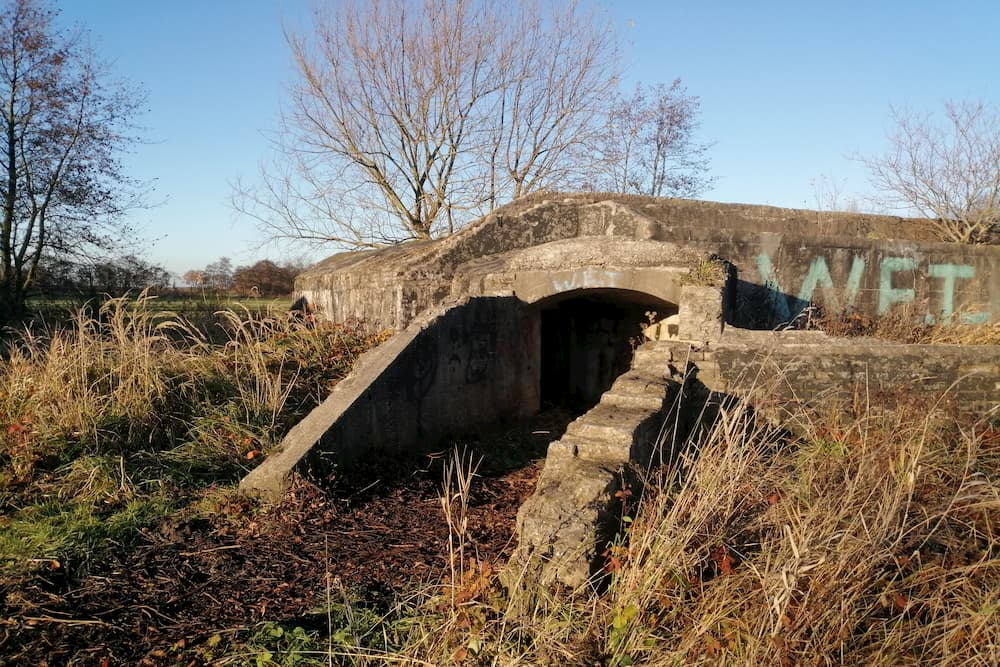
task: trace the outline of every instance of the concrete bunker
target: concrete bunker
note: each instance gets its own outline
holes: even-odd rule
[[[987,324],[1000,320],[1000,253],[994,248],[904,240],[921,222],[886,217],[588,193],[544,193],[512,203],[445,239],[329,258],[297,278],[297,290],[322,317],[341,321],[355,316],[397,330],[392,338],[364,356],[324,403],[290,431],[279,449],[240,483],[245,492],[275,498],[286,489],[293,471],[307,472],[375,448],[405,449],[481,424],[530,415],[550,403],[585,411],[550,448],[536,495],[522,507],[518,535],[526,553],[539,555],[553,578],[571,586],[589,577],[622,470],[645,460],[678,391],[688,391],[692,367],[705,392],[744,394],[743,378],[776,375],[777,368],[794,368],[785,376],[788,402],[849,395],[858,383],[950,392],[968,409],[996,405],[1000,348],[946,350],[851,341],[836,345],[822,336],[783,331],[803,306],[814,303],[830,311],[881,317],[907,306],[929,321],[953,317],[959,322]],[[633,354],[632,339],[640,340],[648,311],[673,320],[666,333]],[[706,257],[721,257],[732,269],[724,286],[700,275]]]
[[[651,323],[677,313],[677,305],[650,294],[634,290],[609,288],[571,290],[547,297],[528,307],[528,313],[539,319],[539,388],[540,408],[563,407],[582,413],[595,405],[618,377],[629,370],[635,348],[643,342],[643,330]]]

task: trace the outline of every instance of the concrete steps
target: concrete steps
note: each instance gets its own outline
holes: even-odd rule
[[[662,403],[662,397],[657,397],[660,402],[654,409],[646,409],[631,407],[623,407],[604,400],[582,417],[569,424],[565,433],[570,436],[581,436],[588,440],[604,442],[626,457],[635,443],[636,432],[639,425],[657,411]]]
[[[630,370],[618,378],[613,385],[604,395],[601,400],[602,405],[616,406],[623,409],[650,410],[660,410],[663,406],[664,398],[668,391],[668,387],[673,380],[667,378],[651,369]]]
[[[693,364],[696,368],[696,377],[699,382],[712,391],[723,392],[727,391],[727,384],[719,369],[715,352],[710,348],[693,346],[688,341],[673,340],[649,341],[636,350],[633,361],[633,368],[657,370],[667,366],[668,376],[679,381],[683,379],[688,366]]]
[[[547,458],[534,495],[523,504],[518,516],[519,547],[514,560],[525,564],[530,558],[539,558],[547,564],[543,569],[549,579],[573,587],[584,585],[600,568],[600,554],[606,543],[619,528],[621,495],[616,493],[626,484],[637,485],[640,470],[657,454],[661,432],[674,430],[666,421],[677,418],[675,407],[684,386],[685,370],[692,354],[691,345],[677,341],[651,341],[636,349],[630,369],[618,378],[596,406],[570,424],[562,438],[549,446]],[[700,350],[697,354],[699,378],[704,374],[712,375],[714,363]]]

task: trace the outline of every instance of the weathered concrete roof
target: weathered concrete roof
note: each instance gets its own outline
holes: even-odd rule
[[[574,270],[586,284],[589,271],[618,262],[617,269],[641,266],[690,266],[709,253],[730,261],[742,282],[783,293],[791,305],[778,300],[774,323],[794,314],[815,295],[839,308],[856,300],[861,311],[883,314],[888,303],[927,301],[928,317],[949,316],[957,306],[972,308],[989,322],[1000,312],[1000,277],[994,278],[992,268],[1000,263],[998,248],[933,242],[927,220],[865,214],[813,211],[762,206],[598,193],[537,193],[502,207],[445,239],[409,243],[376,251],[340,253],[300,274],[295,287],[318,311],[333,319],[358,317],[390,327],[401,327],[431,306],[473,293],[488,294],[484,274],[506,271],[508,276],[489,281],[498,295],[503,285],[514,285],[516,271]],[[894,288],[893,273],[917,271],[913,288]]]
[[[376,250],[350,251],[336,254],[318,263],[301,274],[298,282],[304,288],[321,276],[343,271],[403,275],[430,263],[441,268],[440,260],[453,259],[467,261],[477,256],[489,255],[556,240],[528,229],[516,234],[504,227],[530,227],[535,221],[528,213],[534,210],[551,219],[579,224],[580,208],[603,207],[609,216],[639,215],[658,227],[689,227],[712,231],[723,229],[855,238],[932,240],[926,220],[858,213],[830,212],[671,198],[660,198],[610,193],[559,193],[543,192],[533,194],[508,204],[472,223],[445,239],[412,241]],[[484,234],[491,236],[494,242],[481,242]],[[471,253],[458,252],[468,245]]]

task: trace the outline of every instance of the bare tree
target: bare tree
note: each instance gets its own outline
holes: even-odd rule
[[[598,185],[611,191],[656,196],[694,197],[705,191],[714,180],[707,175],[709,165],[708,150],[711,145],[698,143],[694,135],[699,126],[700,101],[698,97],[690,95],[677,78],[670,86],[659,84],[647,92],[641,85],[637,85],[631,97],[617,96],[610,105],[601,145],[604,182],[598,181]]]
[[[33,291],[49,296],[94,298],[102,295],[119,296],[129,292],[137,293],[144,289],[161,289],[169,287],[172,281],[172,275],[165,269],[133,255],[125,255],[120,257],[106,258],[88,262],[75,261],[64,257],[44,257],[36,269],[33,284]]]
[[[233,273],[234,271],[231,260],[227,257],[221,257],[216,261],[209,264],[204,268],[203,272],[207,286],[217,291],[222,292],[231,288],[233,284]]]
[[[331,242],[352,247],[373,247],[408,239],[425,239],[453,232],[462,223],[519,195],[566,182],[580,160],[574,155],[593,133],[602,104],[614,86],[617,63],[616,43],[607,30],[573,3],[488,3],[475,0],[346,0],[335,7],[316,10],[312,35],[288,35],[299,78],[275,140],[275,159],[262,167],[258,183],[236,183],[233,200],[234,208],[257,219],[268,237]]]
[[[489,165],[488,201],[490,208],[540,189],[560,187],[577,183],[588,176],[594,167],[593,150],[601,135],[602,125],[609,101],[616,93],[618,73],[618,56],[613,35],[601,28],[599,16],[582,10],[575,1],[561,5],[555,3],[547,14],[539,4],[523,3],[505,14],[499,24],[496,40],[501,48],[498,69],[502,74],[499,91],[489,98],[479,125],[486,130],[487,141],[482,161]]]
[[[109,79],[79,30],[60,30],[53,24],[57,12],[41,0],[9,0],[0,12],[0,197],[3,203],[0,224],[0,322],[23,313],[26,297],[44,253],[77,253],[109,246],[120,229],[112,224],[124,208],[137,203],[136,184],[125,176],[116,155],[133,142],[131,122],[144,99],[135,90]]]
[[[944,103],[943,118],[892,109],[894,128],[888,137],[889,149],[884,155],[859,159],[868,168],[872,185],[886,196],[883,205],[903,208],[932,219],[933,230],[942,240],[963,243],[995,242],[1000,231],[1000,113],[981,102],[948,102]]]

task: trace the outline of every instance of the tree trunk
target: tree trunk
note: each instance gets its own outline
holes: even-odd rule
[[[22,317],[26,312],[26,305],[23,298],[19,298],[16,282],[13,280],[13,276],[8,276],[0,285],[0,326],[4,326],[8,325]]]

